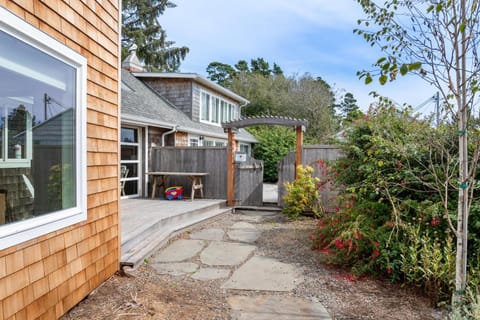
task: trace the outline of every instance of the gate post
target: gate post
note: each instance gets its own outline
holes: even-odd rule
[[[228,152],[227,159],[227,206],[234,206],[234,151],[235,147],[234,145],[235,141],[234,140],[234,133],[232,128],[228,128],[228,137],[227,154]]]
[[[296,146],[295,167],[295,180],[297,179],[298,173],[298,166],[302,164],[303,146],[303,131],[304,127],[302,125],[298,125],[295,127],[296,133]]]

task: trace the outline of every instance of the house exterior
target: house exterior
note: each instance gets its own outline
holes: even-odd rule
[[[246,99],[197,74],[187,73],[158,73],[144,72],[138,68],[139,61],[129,55],[122,71],[122,112],[121,116],[122,126],[121,148],[122,154],[121,165],[128,167],[128,176],[121,179],[125,182],[125,197],[146,196],[148,192],[148,181],[144,173],[151,170],[151,148],[159,146],[196,147],[225,147],[227,143],[227,136],[220,123],[237,119],[240,115],[240,108],[248,103]],[[250,154],[252,144],[258,142],[254,137],[242,128],[236,135],[236,149]],[[137,68],[131,68],[133,63]]]
[[[119,159],[120,113],[119,52],[120,0],[36,0],[22,1],[0,0],[0,319],[57,319],[78,303],[119,268],[120,246],[119,233]]]

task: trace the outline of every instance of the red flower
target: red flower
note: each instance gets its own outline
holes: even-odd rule
[[[353,248],[353,243],[352,239],[349,239],[348,242],[348,251],[350,252]]]
[[[354,275],[348,275],[343,278],[347,281],[349,281],[353,282],[357,281],[357,279]]]
[[[403,166],[404,165],[400,162],[397,162],[397,169],[401,169]]]
[[[363,235],[360,233],[356,231],[355,231],[353,235],[356,240],[357,238],[357,240],[362,238]]]
[[[374,246],[378,248],[380,244],[378,241],[375,241],[374,245],[376,245]]]
[[[391,270],[392,271],[390,266],[388,267],[387,268],[387,274],[391,274]]]
[[[432,219],[430,223],[432,227],[433,226],[434,227],[440,223],[440,218],[438,217],[434,218],[436,219]]]
[[[372,259],[376,259],[380,254],[380,252],[377,248],[373,253],[372,255]]]
[[[326,247],[322,249],[319,249],[320,252],[327,254],[329,254],[329,249],[330,248]]]
[[[344,246],[344,241],[342,240],[337,240],[335,241],[335,245],[338,249],[342,249]]]

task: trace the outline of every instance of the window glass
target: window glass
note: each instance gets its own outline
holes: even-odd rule
[[[7,224],[76,206],[76,165],[76,72],[75,68],[0,30],[0,129],[1,133],[0,146],[1,150],[0,171],[0,189],[5,191],[6,210],[4,220]]]
[[[233,106],[232,104],[228,104],[228,112],[227,116],[229,122],[230,121],[233,119]]]
[[[227,122],[238,118],[238,106],[230,103],[223,99],[219,97],[211,95],[205,92],[201,92],[200,112],[202,121],[210,122],[215,124],[219,124],[223,122]]]
[[[199,139],[197,138],[190,138],[189,141],[189,146],[194,147],[200,146],[199,145]]]
[[[249,155],[250,153],[250,146],[247,144],[245,144],[241,143],[240,146],[240,152],[243,152]]]
[[[223,147],[227,145],[227,143],[222,141],[216,141],[215,146],[219,147]]]
[[[121,142],[128,143],[138,143],[138,132],[136,129],[132,128],[128,128],[122,127],[121,130]]]
[[[138,146],[132,145],[122,145],[121,148],[121,160],[138,160]]]
[[[228,109],[227,102],[223,101],[221,103],[221,120],[222,122],[226,122],[228,121],[228,117],[227,112],[228,114]]]
[[[211,121],[217,123],[219,122],[219,112],[220,102],[219,98],[215,98],[213,96],[211,100],[212,102],[212,117]]]
[[[209,109],[210,99],[210,95],[206,94],[207,93],[202,92],[201,97],[201,120],[208,121],[209,119],[209,113],[210,113]]]
[[[203,146],[207,147],[211,147],[215,146],[215,141],[209,140],[204,140],[203,142]]]

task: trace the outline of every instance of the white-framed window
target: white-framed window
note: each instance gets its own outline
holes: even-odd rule
[[[225,140],[219,140],[211,138],[207,138],[207,136],[203,141],[203,146],[208,147],[223,147],[227,145],[227,141]]]
[[[225,122],[237,119],[239,114],[239,106],[219,97],[201,90],[200,109],[201,121],[212,124],[219,125],[223,122]]]
[[[244,153],[250,156],[251,154],[251,148],[250,144],[244,143],[240,143],[239,146],[239,151]]]
[[[188,146],[191,147],[195,147],[202,146],[202,140],[204,140],[199,137],[201,136],[195,135],[189,135],[188,138]]]
[[[0,6],[0,250],[82,221],[86,219],[86,85],[87,59],[8,11]]]

